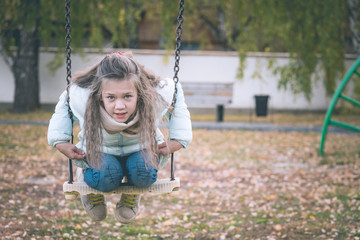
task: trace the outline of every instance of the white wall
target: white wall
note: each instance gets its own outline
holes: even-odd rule
[[[271,70],[267,68],[269,57],[273,58],[280,65],[286,64],[288,59],[286,54],[272,54],[252,53],[247,57],[244,75],[244,79],[240,80],[236,78],[239,60],[236,52],[212,52],[190,51],[183,51],[181,56],[179,77],[181,82],[193,81],[198,82],[231,82],[235,83],[234,87],[233,102],[230,107],[239,108],[253,108],[254,104],[253,96],[256,94],[265,94],[270,95],[270,108],[275,109],[304,110],[326,110],[331,99],[325,96],[325,91],[320,80],[313,90],[313,96],[310,103],[301,95],[295,96],[290,90],[280,90],[276,87],[279,76],[274,76]],[[61,68],[52,76],[46,66],[47,63],[52,60],[54,53],[42,51],[40,55],[40,102],[43,104],[49,104],[56,103],[60,94],[64,90],[66,85],[65,74],[65,65]],[[165,52],[160,50],[133,50],[134,55],[137,60],[155,73],[163,77],[173,77],[174,59],[172,55],[167,58],[165,57]],[[3,60],[4,59],[0,59],[0,102],[12,102],[14,93],[14,79],[10,70]],[[72,71],[73,73],[86,67],[88,67],[100,60],[105,54],[87,52],[85,58],[73,54],[72,59]],[[349,57],[346,61],[346,68],[349,68],[355,59]],[[111,50],[105,50],[105,52],[111,52]],[[255,71],[258,75],[254,74]]]

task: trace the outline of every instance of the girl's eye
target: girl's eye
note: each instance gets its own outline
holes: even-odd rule
[[[126,100],[127,99],[132,97],[132,95],[125,95]]]
[[[109,96],[107,97],[109,100],[113,100],[114,98],[114,96]]]

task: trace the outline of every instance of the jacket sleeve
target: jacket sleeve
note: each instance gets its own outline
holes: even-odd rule
[[[68,104],[66,100],[67,93],[65,90],[61,95],[57,104],[55,108],[55,111],[50,120],[49,123],[47,135],[48,143],[49,145],[54,147],[58,143],[65,142],[69,142],[71,139],[72,129],[72,125],[70,117],[68,110]],[[73,121],[75,122],[77,120],[75,116],[73,116]]]
[[[185,100],[184,93],[179,81],[177,84],[177,91],[175,107],[170,119],[169,124],[169,138],[176,140],[183,145],[185,149],[192,140],[192,128],[190,116]]]

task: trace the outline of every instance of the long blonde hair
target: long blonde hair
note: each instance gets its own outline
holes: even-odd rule
[[[120,81],[129,80],[136,88],[138,95],[136,110],[139,118],[137,127],[139,136],[140,144],[145,161],[148,157],[148,161],[144,163],[153,167],[158,168],[158,159],[156,155],[157,150],[156,129],[156,118],[160,112],[160,108],[167,104],[154,88],[159,85],[160,78],[147,70],[133,59],[131,54],[126,54],[121,55],[116,53],[103,58],[99,63],[84,71],[76,73],[72,79],[73,83],[83,88],[90,88],[90,93],[88,99],[84,117],[84,132],[86,144],[86,156],[87,160],[92,167],[99,168],[103,167],[102,149],[103,139],[102,128],[100,119],[101,95],[102,84],[105,79],[115,79]]]

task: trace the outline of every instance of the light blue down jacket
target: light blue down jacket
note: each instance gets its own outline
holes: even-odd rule
[[[192,131],[190,115],[186,105],[182,88],[179,82],[177,88],[176,102],[174,111],[168,125],[169,131],[169,138],[176,140],[182,144],[185,149],[192,139]],[[56,143],[69,142],[71,138],[72,126],[68,110],[68,105],[66,101],[66,90],[61,95],[59,101],[56,106],[55,111],[49,123],[48,132],[47,136],[49,145],[55,147]],[[120,134],[109,134],[103,128],[103,152],[117,156],[126,156],[140,150],[140,146],[138,137],[127,137]],[[84,151],[86,146],[85,142],[83,129],[84,121],[84,115],[87,101],[90,89],[82,88],[73,84],[70,88],[70,106],[74,116],[74,122],[78,119],[81,130],[78,135],[79,141],[76,146]],[[174,91],[174,84],[173,80],[168,78],[162,80],[157,88],[158,93],[164,98],[166,102],[171,103]],[[75,165],[82,168],[89,166],[83,160],[74,160]],[[168,160],[168,156],[160,156],[160,162],[159,167],[162,168]],[[157,137],[158,143],[164,142],[164,137],[158,127],[157,132]],[[163,121],[160,120],[164,117],[168,118],[169,114],[166,107],[159,118],[158,125]]]

